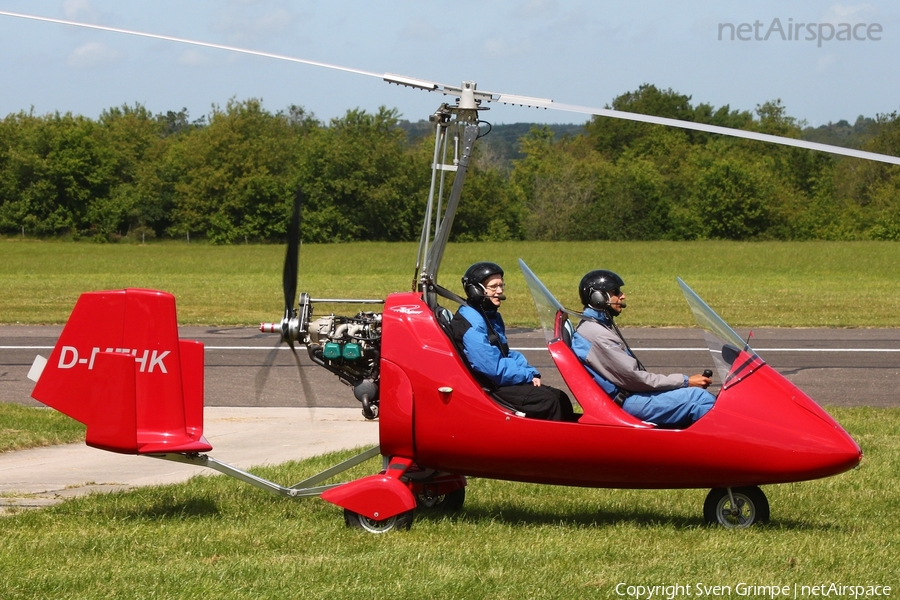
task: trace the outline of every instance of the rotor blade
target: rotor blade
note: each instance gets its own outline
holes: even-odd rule
[[[4,11],[0,11],[0,15],[59,24],[155,39],[192,45],[263,57],[316,66],[379,78],[384,78],[382,74],[316,61],[231,46],[145,32],[59,19],[27,14]]]
[[[381,74],[322,62],[188,39],[39,16],[5,11],[0,11],[1,15],[163,40],[294,62],[379,78],[391,83],[428,91],[437,91],[441,93],[460,97],[460,107],[473,109],[482,101],[541,108],[650,123],[778,144],[892,164],[900,165],[900,157],[893,156],[743,130],[609,109],[588,107],[554,102],[550,99],[482,91],[476,91],[474,82],[467,82],[461,87],[390,73]]]
[[[293,309],[297,293],[300,235],[301,212],[303,201],[303,191],[298,189],[294,199],[292,215],[288,228],[288,243],[285,257],[283,273],[283,283],[286,317],[289,318]]]
[[[554,102],[550,100],[502,94],[493,94],[498,97],[491,101],[502,103],[552,109],[590,115],[614,118],[687,129],[807,149],[858,158],[900,165],[900,157],[823,144],[794,138],[789,138],[751,131],[661,117],[602,108],[594,108]]]

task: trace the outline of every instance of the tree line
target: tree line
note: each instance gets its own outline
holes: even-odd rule
[[[370,240],[405,241],[418,239],[429,185],[433,138],[402,122],[397,111],[383,107],[373,114],[357,109],[324,124],[298,106],[272,113],[253,98],[214,108],[208,116],[192,121],[186,110],[154,114],[141,105],[110,108],[94,119],[69,114],[14,113],[0,121],[0,234],[112,241],[176,238],[222,243],[282,242],[296,188],[306,193],[301,236],[307,243]],[[509,139],[500,135],[492,146],[490,134],[478,142],[452,235],[455,241],[502,240],[645,240],[730,239],[739,240],[900,239],[900,169],[894,166],[703,133],[594,116],[585,126],[558,136],[551,127],[533,127],[519,139],[514,159],[509,160]],[[759,105],[754,112],[691,103],[691,97],[647,84],[612,101],[612,108],[794,137],[824,136],[789,115],[779,100]],[[876,152],[900,156],[900,118],[896,112],[845,127],[848,142]]]

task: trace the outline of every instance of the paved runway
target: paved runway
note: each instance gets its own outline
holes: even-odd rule
[[[751,344],[767,362],[821,404],[828,406],[900,406],[900,329],[771,329],[754,329]],[[254,328],[217,328],[185,327],[179,332],[182,338],[202,341],[206,347],[206,406],[275,407],[360,407],[351,391],[333,375],[310,362],[303,351],[303,376],[308,384],[308,393],[304,394],[296,364],[285,346],[276,352],[271,369],[262,369],[276,342],[275,336],[261,333]],[[713,365],[700,330],[672,328],[625,328],[623,332],[634,350],[648,369],[656,371],[696,373]],[[48,355],[62,327],[0,326],[0,401],[36,405],[29,395],[34,384],[25,377],[36,354]],[[533,330],[511,330],[510,345],[524,351],[530,362],[541,370],[547,383],[564,387],[546,349],[542,332]]]

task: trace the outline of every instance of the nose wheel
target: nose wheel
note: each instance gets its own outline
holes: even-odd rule
[[[344,518],[347,526],[362,529],[370,533],[376,534],[385,533],[393,530],[410,529],[414,518],[414,511],[410,510],[382,520],[373,519],[345,508],[344,513]]]
[[[704,519],[709,524],[717,524],[727,528],[741,528],[748,527],[758,522],[768,522],[770,513],[768,501],[765,495],[758,486],[749,486],[747,487],[725,488],[715,488],[710,491],[704,503]]]

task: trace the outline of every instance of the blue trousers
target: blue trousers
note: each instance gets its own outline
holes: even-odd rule
[[[634,393],[625,399],[622,408],[628,413],[642,420],[661,426],[678,428],[687,426],[699,419],[711,409],[715,401],[715,397],[704,389],[696,387],[689,387],[672,390],[657,392],[640,392]]]

